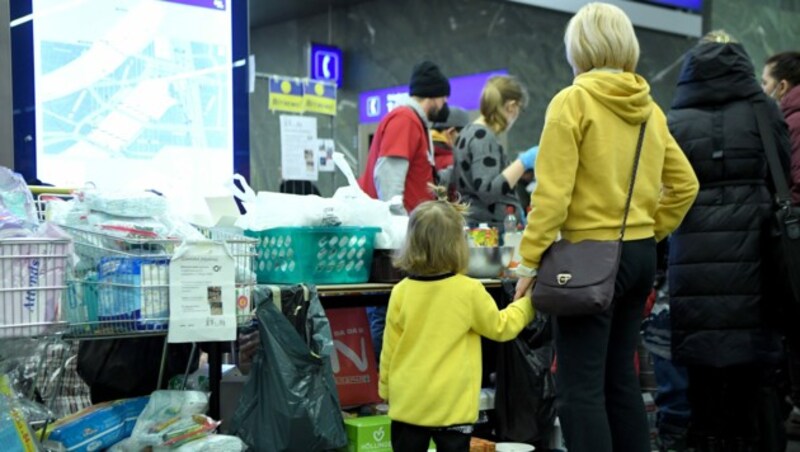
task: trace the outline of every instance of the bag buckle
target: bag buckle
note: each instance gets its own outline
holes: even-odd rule
[[[568,273],[562,273],[557,275],[557,281],[559,285],[563,286],[567,284],[572,278],[572,275]]]

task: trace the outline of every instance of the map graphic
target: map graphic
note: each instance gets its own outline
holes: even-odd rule
[[[228,178],[232,171],[232,110],[230,13],[225,1],[87,0],[72,2],[72,8],[64,8],[65,0],[36,0],[34,4],[37,119],[37,163],[39,178],[46,182],[73,185],[91,181],[99,185],[112,185],[116,188],[146,188],[169,189],[175,176]]]

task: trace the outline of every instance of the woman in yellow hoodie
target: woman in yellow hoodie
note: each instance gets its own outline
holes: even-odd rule
[[[648,83],[635,72],[640,48],[631,22],[621,9],[604,3],[591,3],[581,8],[569,22],[564,38],[569,62],[575,74],[574,82],[555,96],[547,110],[536,166],[538,184],[532,198],[532,207],[521,248],[522,264],[519,268],[518,297],[531,289],[543,253],[560,236],[574,243],[584,240],[614,240],[619,238],[640,128],[646,124],[612,307],[601,314],[555,318],[554,329],[558,366],[556,378],[558,412],[569,452],[650,451],[648,425],[633,362],[645,300],[652,287],[656,265],[656,243],[677,227],[697,196],[698,182],[689,163],[668,130],[665,115],[650,97]]]

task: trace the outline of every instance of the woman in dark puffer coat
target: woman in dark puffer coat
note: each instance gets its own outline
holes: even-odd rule
[[[767,104],[774,135],[787,170],[790,145],[785,124],[775,104],[766,97],[754,75],[754,68],[744,48],[723,32],[712,32],[686,54],[668,121],[671,131],[690,161],[700,182],[700,194],[679,229],[671,237],[669,271],[673,359],[689,368],[689,400],[691,408],[690,441],[700,451],[783,451],[780,416],[772,411],[778,407],[777,397],[770,387],[769,372],[780,360],[780,343],[772,308],[780,304],[782,295],[772,288],[780,286],[769,279],[775,273],[770,266],[773,189],[752,102],[761,101]],[[776,415],[772,432],[758,425],[768,411]]]

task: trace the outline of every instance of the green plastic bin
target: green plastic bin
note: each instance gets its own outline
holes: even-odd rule
[[[245,235],[258,239],[255,275],[259,284],[295,284],[299,283],[320,284],[342,284],[367,282],[369,278],[373,255],[375,237],[381,228],[369,227],[286,227],[274,228],[261,231],[245,231]]]

